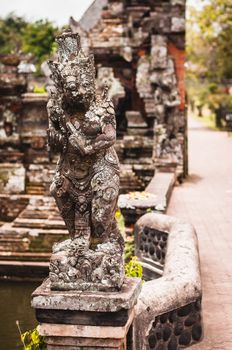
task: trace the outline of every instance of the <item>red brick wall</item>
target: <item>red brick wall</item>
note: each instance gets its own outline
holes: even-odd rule
[[[181,102],[179,107],[182,112],[185,108],[185,64],[185,51],[178,48],[172,43],[168,43],[168,51],[174,60],[175,64],[178,86]]]

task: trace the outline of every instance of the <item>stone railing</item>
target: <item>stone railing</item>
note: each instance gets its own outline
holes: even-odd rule
[[[145,279],[150,279],[143,284],[136,309],[136,315],[134,325],[134,350],[162,349],[163,350],[176,350],[192,344],[201,340],[202,336],[201,301],[202,292],[201,288],[200,265],[199,261],[197,237],[194,229],[190,224],[181,222],[175,218],[161,214],[149,213],[141,217],[136,224],[135,228],[136,244],[136,254],[143,263]]]
[[[128,226],[134,225],[139,218],[147,212],[152,210],[153,211],[161,213],[165,213],[167,209],[168,204],[176,179],[176,174],[173,172],[159,172],[157,171],[145,189],[145,191],[137,192],[132,192],[120,195],[119,198],[118,205],[123,215],[125,220],[125,224]]]

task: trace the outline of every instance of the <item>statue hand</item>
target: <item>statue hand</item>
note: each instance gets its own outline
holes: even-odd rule
[[[80,147],[79,142],[80,144],[80,139],[79,141],[77,136],[72,134],[72,135],[69,136],[69,143],[75,148],[79,149]]]
[[[51,127],[47,130],[48,138],[48,144],[51,145],[56,146],[60,144],[61,142],[61,138],[62,138],[58,131],[56,130],[52,127]]]
[[[70,121],[66,123],[66,126],[71,135],[74,135],[78,137],[79,135],[79,130],[78,132],[79,127],[79,123],[77,122],[75,122],[75,127]]]
[[[77,129],[75,127],[71,122],[67,122],[66,124],[67,128],[71,135],[69,137],[69,142],[74,148],[78,148],[79,149],[80,136]]]
[[[67,122],[66,127],[67,125],[67,128],[71,134],[69,137],[69,142],[73,148],[74,148],[77,150],[82,154],[86,153],[85,152],[85,146],[83,137],[79,132],[77,128],[70,122]]]

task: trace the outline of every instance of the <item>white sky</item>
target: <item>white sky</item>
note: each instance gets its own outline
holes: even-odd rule
[[[80,19],[82,15],[92,2],[94,0],[0,0],[0,16],[4,17],[12,12],[19,16],[23,16],[29,20],[48,19],[59,25],[59,26],[67,24],[70,16],[73,16],[76,20]],[[187,0],[187,2],[193,6],[198,7],[204,1],[200,0]]]
[[[48,19],[56,24],[60,26],[63,25],[68,24],[69,17],[72,16],[79,21],[82,15],[92,2],[92,0],[0,0],[0,16],[4,17],[12,12],[19,16],[23,16],[29,20]]]

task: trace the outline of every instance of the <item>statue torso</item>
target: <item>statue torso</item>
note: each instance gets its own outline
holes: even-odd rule
[[[75,178],[76,180],[80,180],[93,175],[97,172],[101,170],[101,168],[108,165],[114,167],[117,172],[118,170],[118,158],[116,153],[113,147],[107,149],[103,149],[94,154],[88,155],[82,155],[69,144],[65,153],[61,154],[59,165],[61,173],[65,176]],[[78,132],[85,137],[87,143],[93,141],[98,136],[102,134],[102,115],[105,111],[100,107],[96,108],[97,113],[91,109],[84,114],[74,113],[67,115],[67,119],[71,122]]]

